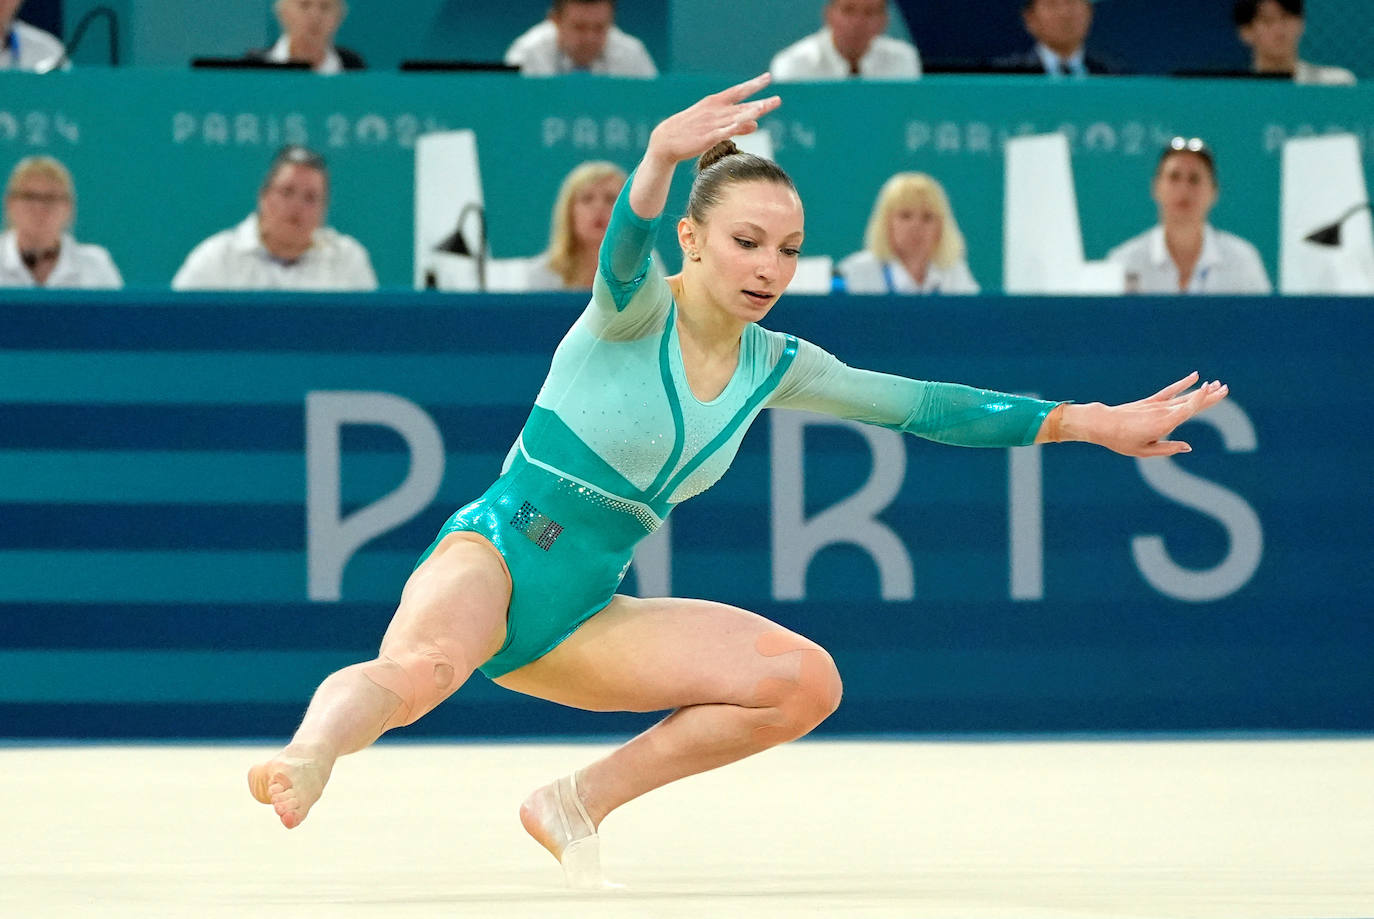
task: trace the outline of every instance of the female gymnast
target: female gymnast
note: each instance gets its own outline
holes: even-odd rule
[[[1132,456],[1165,456],[1190,449],[1167,437],[1176,426],[1227,396],[1217,381],[1191,391],[1195,373],[1144,400],[1123,405],[1063,404],[852,369],[813,344],[757,326],[789,284],[803,240],[803,207],[789,178],[775,163],[736,152],[729,138],[756,130],[758,119],[781,104],[778,96],[748,101],[770,81],[768,73],[703,99],[659,124],[617,205],[603,245],[591,302],[556,349],[547,379],[495,485],[449,519],[410,577],[376,659],[332,673],[318,688],[291,743],[247,774],[251,793],[292,829],[320,798],[338,757],[368,747],[386,730],[415,722],[455,691],[476,668],[507,689],[591,711],[673,712],[604,758],[534,791],[519,808],[523,827],[561,862],[570,886],[601,886],[597,826],[615,808],[666,783],[735,761],[809,732],[838,706],[842,687],[833,660],[819,645],[751,612],[706,600],[631,597],[615,593],[637,543],[660,525],[673,506],[713,485],[729,465],[748,424],[765,406],[820,411],[959,445],[1000,446],[1086,440]],[[702,156],[678,238],[685,257],[681,274],[664,279],[649,257],[675,166]]]

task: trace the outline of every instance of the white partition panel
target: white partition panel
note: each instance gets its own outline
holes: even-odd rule
[[[1374,293],[1374,230],[1371,226],[1369,200],[1358,139],[1349,133],[1288,140],[1283,149],[1280,254],[1280,292],[1287,294],[1348,294],[1365,295]]]
[[[416,289],[466,290],[486,289],[485,272],[488,254],[484,205],[475,134],[471,129],[424,134],[417,139],[415,173],[415,225],[414,284]]]
[[[1005,175],[1004,254],[1004,288],[1009,293],[1070,293],[1078,291],[1084,255],[1067,139],[1061,133],[1010,139],[1006,146]]]

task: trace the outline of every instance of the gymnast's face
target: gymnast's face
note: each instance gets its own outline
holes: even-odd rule
[[[1219,192],[1214,175],[1203,157],[1191,152],[1181,151],[1170,155],[1161,163],[1153,183],[1152,192],[1159,209],[1160,222],[1166,224],[1190,223],[1199,225],[1205,222],[1217,200]]]
[[[794,277],[804,235],[804,212],[796,192],[784,185],[764,180],[735,183],[723,189],[720,202],[706,214],[703,224],[697,225],[687,217],[679,224],[679,237],[687,257],[683,271],[695,273],[711,301],[731,316],[745,322],[755,322],[764,317]]]
[[[597,251],[600,247],[609,223],[612,211],[624,181],[617,176],[608,176],[582,187],[572,196],[570,217],[573,237],[579,250]]]

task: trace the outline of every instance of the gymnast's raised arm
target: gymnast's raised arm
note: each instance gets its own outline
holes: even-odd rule
[[[742,101],[769,84],[771,78],[766,74],[706,97],[689,108],[667,118],[653,130],[646,152],[617,201],[599,255],[598,282],[593,284],[594,300],[608,312],[625,313],[633,301],[650,313],[665,293],[653,290],[640,294],[652,272],[651,251],[677,163],[700,156],[721,140],[758,130],[758,119],[782,104],[778,96],[748,102]],[[612,327],[602,331],[618,338],[623,326],[637,330],[633,317],[611,321]]]

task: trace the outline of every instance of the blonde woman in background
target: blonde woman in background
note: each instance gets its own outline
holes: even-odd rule
[[[858,294],[977,294],[981,290],[967,266],[965,242],[943,188],[935,179],[924,173],[906,172],[893,175],[879,191],[865,234],[865,248],[844,259],[836,268],[848,292]]]
[[[123,287],[122,278],[107,250],[99,245],[78,243],[70,233],[75,217],[76,196],[71,174],[61,162],[49,156],[33,156],[21,160],[12,170],[7,183],[4,200],[5,230],[0,235],[0,287],[26,287],[115,289]]]
[[[627,178],[625,171],[613,163],[605,161],[588,161],[574,168],[562,182],[552,210],[549,246],[545,252],[531,260],[527,289],[534,290],[590,289],[598,267],[598,255],[614,205]]]

